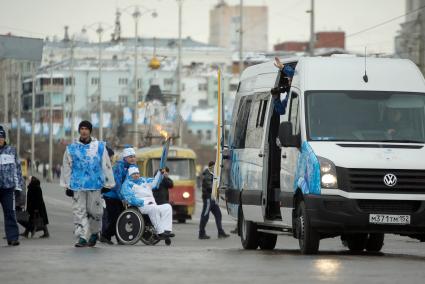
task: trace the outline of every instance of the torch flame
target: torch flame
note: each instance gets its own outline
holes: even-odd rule
[[[165,138],[165,140],[167,140],[169,136],[168,132],[166,130],[162,129],[162,126],[160,125],[156,125],[155,127],[159,133],[159,134]]]

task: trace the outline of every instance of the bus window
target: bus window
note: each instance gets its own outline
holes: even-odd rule
[[[170,178],[176,180],[190,180],[195,179],[195,165],[193,159],[168,159],[166,164],[170,171]],[[152,177],[157,169],[159,169],[160,159],[150,159],[147,165],[147,176]]]

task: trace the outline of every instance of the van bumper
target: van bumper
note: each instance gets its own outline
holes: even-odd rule
[[[391,233],[407,235],[421,233],[425,233],[425,201],[381,200],[349,199],[341,196],[324,195],[320,196],[310,195],[306,195],[304,199],[310,219],[311,226],[319,232],[336,234],[351,233]],[[373,224],[369,222],[369,214],[402,215],[410,215],[410,224],[405,225]]]

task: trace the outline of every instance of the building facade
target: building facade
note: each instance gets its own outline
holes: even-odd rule
[[[240,33],[240,6],[230,6],[223,1],[222,1],[210,11],[210,16],[209,43],[212,45],[228,49],[234,51],[239,51]],[[264,52],[268,50],[268,6],[243,6],[243,25],[242,29],[243,35],[243,51],[251,51]]]

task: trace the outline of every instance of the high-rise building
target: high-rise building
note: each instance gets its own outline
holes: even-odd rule
[[[240,5],[230,6],[223,1],[220,1],[210,12],[210,25],[209,44],[230,49],[233,51],[239,51],[240,31]],[[268,6],[243,6],[243,51],[262,51],[264,52],[268,50]]]
[[[425,75],[425,9],[420,7],[425,7],[425,0],[406,0],[406,15],[405,22],[401,24],[401,29],[395,39],[395,55],[401,58],[407,58],[415,62]]]

